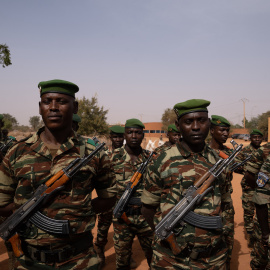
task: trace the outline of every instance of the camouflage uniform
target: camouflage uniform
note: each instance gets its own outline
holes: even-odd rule
[[[154,225],[158,224],[165,215],[179,202],[187,188],[197,180],[211,168],[217,159],[216,154],[210,147],[206,145],[201,153],[192,153],[185,149],[183,145],[177,143],[156,157],[153,163],[149,168],[144,191],[141,199],[144,204],[157,207],[157,211],[154,218]],[[161,241],[158,237],[154,237],[153,249],[153,257],[151,269],[226,269],[227,253],[227,248],[224,234],[227,233],[228,227],[224,219],[224,225],[222,230],[207,230],[198,228],[186,223],[182,231],[176,237],[177,242],[182,251],[175,257],[166,241]],[[225,184],[223,177],[218,177],[213,184],[214,189],[205,196],[193,212],[204,215],[216,216],[221,214],[221,208],[223,200],[226,200],[227,193],[222,188]],[[190,255],[199,252],[197,259],[192,259]]]
[[[255,212],[255,206],[252,200],[254,194],[254,190],[246,183],[246,181],[245,177],[243,177],[241,182],[242,190],[242,198],[241,196],[242,201],[242,205],[244,213],[244,227],[246,231],[250,236],[252,238],[254,228],[254,224],[253,220]],[[243,155],[244,154],[252,154],[256,152],[257,150],[251,144],[247,146],[242,150]]]
[[[112,223],[113,210],[112,209],[103,213],[98,214],[97,234],[97,238],[96,239],[95,244],[104,254],[104,248],[108,241],[108,232],[110,227]],[[112,152],[111,152],[107,150],[106,151],[111,161],[112,156]]]
[[[134,237],[137,236],[149,265],[152,257],[152,248],[153,232],[144,218],[141,214],[141,205],[129,205],[129,211],[126,213],[131,224],[127,224],[121,219],[113,218],[114,234],[113,238],[116,255],[116,269],[129,269],[132,250],[132,245]],[[117,195],[117,200],[120,199],[128,183],[133,175],[139,167],[147,158],[150,153],[146,150],[142,149],[142,152],[134,163],[132,163],[129,155],[126,151],[124,146],[114,150],[112,160],[114,167],[114,171],[116,175]],[[140,183],[133,197],[140,199],[145,182],[144,178]]]
[[[13,270],[16,260],[12,247],[9,241],[5,241],[5,244],[7,251],[9,259],[8,260],[9,270]],[[0,147],[7,144],[9,140],[9,136],[6,137],[2,136],[2,137],[0,136],[1,137],[0,142]],[[3,156],[5,156],[9,148],[11,148],[15,143],[16,142],[11,142],[13,143],[10,143],[8,148],[5,149],[5,151],[1,151]],[[1,220],[0,223],[2,223],[2,219],[0,216]],[[0,164],[2,161],[0,157],[0,159]]]
[[[253,249],[251,255],[251,261],[250,266],[251,264],[252,269],[264,269],[266,266],[266,269],[270,269],[270,264],[269,251],[267,252],[263,247],[261,231],[259,224],[257,223],[257,219],[254,219],[254,227],[255,241]],[[251,172],[257,175],[258,171],[264,173],[270,178],[270,143],[267,143],[259,148],[258,150],[254,152],[251,161],[248,162],[246,170]],[[262,205],[268,205],[268,224],[270,224],[270,181],[268,181],[263,188],[257,187],[254,192],[253,201],[255,204]]]
[[[69,220],[72,233],[68,236],[56,236],[43,231],[32,224],[20,234],[22,245],[25,255],[19,258],[16,264],[17,269],[54,269],[58,268],[65,269],[98,269],[99,262],[93,247],[93,243],[91,231],[95,224],[95,214],[91,206],[92,190],[95,189],[99,197],[104,198],[109,198],[115,196],[115,177],[110,163],[108,157],[104,152],[100,152],[69,181],[65,185],[63,190],[58,192],[53,199],[40,211],[47,216],[59,220]],[[35,134],[29,138],[18,143],[9,150],[0,168],[0,177],[1,181],[0,192],[0,207],[6,206],[14,201],[18,207],[24,203],[31,197],[31,193],[41,184],[45,182],[59,171],[67,166],[74,159],[89,153],[96,148],[84,138],[77,135],[76,134],[68,138],[66,142],[60,146],[53,158],[50,151],[40,138],[40,134],[45,129],[41,129]],[[63,251],[64,249],[68,250],[69,255],[62,254],[62,259],[55,259],[52,254],[50,258],[42,259],[42,254]]]
[[[164,144],[158,147],[154,150],[157,154],[165,150],[172,145],[170,142],[171,141],[166,141]]]
[[[233,202],[231,195],[233,191],[232,185],[233,173],[228,169],[230,168],[226,168],[223,173],[223,178],[226,180],[223,190],[226,194],[223,194],[224,198],[221,205],[222,211],[222,215],[226,220],[228,228],[228,230],[225,236],[226,241],[228,249],[227,267],[230,268],[230,264],[232,253],[234,242],[234,217],[235,213],[234,209]],[[228,147],[224,145],[224,149],[221,151],[228,155],[232,153],[233,149],[229,148]]]

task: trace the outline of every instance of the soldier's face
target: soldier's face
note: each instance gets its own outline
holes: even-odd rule
[[[263,138],[263,136],[259,135],[250,135],[251,144],[256,148],[259,148],[262,142]]]
[[[228,138],[230,130],[230,127],[214,126],[212,127],[211,127],[210,131],[212,138],[214,138],[217,142],[222,144],[226,142]]]
[[[167,136],[169,140],[172,144],[176,144],[174,143],[179,142],[180,136],[181,136],[180,133],[176,132],[169,131],[167,134]]]
[[[124,138],[124,134],[116,133],[111,133],[110,136],[110,140],[111,138],[112,145],[114,149],[119,148],[123,146]]]
[[[39,103],[39,112],[43,120],[46,127],[51,130],[59,130],[65,128],[72,128],[72,119],[73,113],[77,113],[78,105],[74,98],[70,96],[64,94],[56,93],[46,93],[41,96],[41,100]]]
[[[207,136],[209,131],[210,123],[207,112],[194,112],[182,116],[176,123],[178,130],[181,130],[182,139],[189,145],[204,145],[204,142]]]
[[[140,147],[141,144],[144,137],[143,129],[141,128],[125,128],[124,139],[125,137],[126,143],[130,148],[136,148]]]

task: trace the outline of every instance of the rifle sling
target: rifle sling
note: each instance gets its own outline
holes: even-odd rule
[[[196,227],[204,229],[221,229],[223,225],[222,222],[222,218],[219,216],[205,216],[197,214],[192,211],[188,212],[190,213],[187,213],[183,219],[184,219],[184,221]]]

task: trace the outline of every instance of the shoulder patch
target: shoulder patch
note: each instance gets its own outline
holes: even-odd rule
[[[96,146],[95,142],[93,140],[89,138],[88,137],[87,143],[92,144],[90,145]]]

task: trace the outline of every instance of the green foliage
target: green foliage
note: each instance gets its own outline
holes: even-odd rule
[[[164,112],[161,119],[162,121],[162,125],[163,123],[162,129],[167,131],[168,127],[170,124],[174,124],[177,119],[176,115],[173,109],[167,108]]]
[[[29,121],[30,125],[34,131],[37,131],[41,126],[42,125],[40,120],[40,116],[34,116],[30,117]]]
[[[104,110],[103,106],[99,107],[98,102],[96,95],[90,99],[90,100],[84,97],[83,98],[78,100],[79,106],[78,114],[81,118],[82,120],[79,124],[79,128],[78,133],[82,135],[104,135],[109,134],[109,126],[106,121],[107,120],[107,116],[108,110]]]
[[[10,130],[14,129],[18,124],[18,123],[15,117],[14,117],[9,114],[7,114],[3,113],[4,118],[3,116],[4,127],[3,128]]]
[[[257,128],[264,133],[264,135],[265,137],[268,133],[268,119],[270,116],[270,111],[268,111],[258,116],[258,123]]]
[[[12,64],[11,61],[10,51],[7,45],[5,44],[0,44],[0,64],[5,68],[7,66]]]

